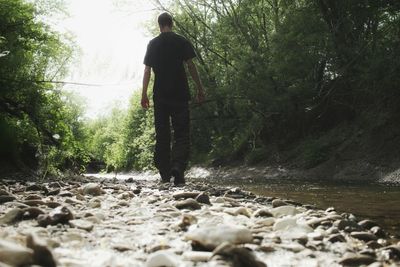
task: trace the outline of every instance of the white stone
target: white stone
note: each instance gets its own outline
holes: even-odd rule
[[[148,259],[146,262],[146,267],[173,267],[178,266],[178,262],[177,257],[173,254],[169,252],[165,251],[158,251],[148,256],[150,257]]]
[[[97,196],[102,194],[103,192],[99,184],[95,183],[88,183],[82,187],[83,193],[86,195],[90,195]]]
[[[274,231],[278,231],[281,233],[281,237],[289,239],[294,239],[302,237],[307,234],[313,232],[313,229],[306,224],[302,222],[299,222],[296,218],[290,217],[284,217],[286,218],[279,219],[274,223],[273,229]]]
[[[269,217],[270,218],[261,219],[256,221],[257,224],[259,225],[266,226],[270,226],[274,225],[274,224],[276,220],[275,218]]]
[[[284,231],[289,230],[297,226],[297,219],[295,218],[290,217],[288,218],[278,219],[275,223],[273,227],[274,232],[275,231],[280,231],[278,230]]]
[[[243,215],[250,218],[251,217],[251,213],[247,208],[243,207],[238,207],[240,208],[226,208],[225,211],[227,213],[234,216]]]
[[[182,254],[184,259],[195,262],[206,262],[210,260],[213,254],[212,252],[194,251],[187,251]]]
[[[274,208],[270,210],[274,217],[292,216],[293,216],[300,213],[300,211],[296,209],[296,207],[287,205],[289,206],[282,206],[275,208]]]
[[[93,223],[86,220],[80,219],[76,219],[74,220],[70,220],[69,222],[70,226],[76,228],[88,231],[90,231],[92,230],[94,226]]]
[[[186,240],[191,240],[197,242],[206,247],[212,249],[225,242],[233,244],[238,244],[251,243],[253,240],[252,233],[248,229],[240,227],[225,225],[222,224],[217,226],[204,227],[195,229],[189,232],[186,236]]]

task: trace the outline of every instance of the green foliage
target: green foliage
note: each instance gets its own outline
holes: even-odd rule
[[[1,126],[6,134],[6,138],[0,141],[0,149],[3,153],[3,157],[19,165],[27,164],[33,167],[39,167],[43,174],[68,169],[80,171],[83,165],[88,159],[82,144],[85,137],[82,119],[83,110],[74,97],[61,91],[52,81],[61,79],[66,72],[66,63],[72,55],[72,50],[69,40],[65,39],[39,19],[46,12],[54,12],[60,6],[51,1],[34,2],[21,0],[10,1],[6,0],[0,0],[0,51],[8,51],[0,56],[0,106]]]
[[[302,162],[303,167],[307,168],[311,168],[316,166],[321,163],[327,160],[328,155],[328,150],[326,144],[325,144],[319,140],[306,140],[308,141],[304,141],[300,147],[299,155],[301,155],[303,163]]]
[[[124,144],[126,152],[126,163],[125,168],[139,170],[146,170],[154,168],[153,161],[154,142],[155,138],[154,125],[154,115],[153,110],[145,110],[141,108],[140,101],[141,94],[135,93],[131,100],[130,107],[125,125],[126,133],[124,136]]]
[[[266,148],[264,147],[260,148],[258,148],[251,151],[246,155],[245,159],[245,163],[249,165],[253,165],[258,163],[265,162],[268,156],[268,152]]]
[[[140,95],[136,93],[131,100],[129,109],[125,110],[114,107],[111,113],[90,123],[89,128],[90,135],[88,147],[92,157],[97,160],[105,162],[107,166],[107,170],[114,170],[118,171],[129,170],[146,170],[154,168],[153,163],[154,138],[153,114],[152,110],[143,110],[140,105]]]
[[[202,79],[207,91],[209,102],[192,110],[194,139],[193,144],[194,158],[204,159],[204,154],[211,158],[234,159],[241,157],[250,163],[259,161],[269,152],[262,148],[274,143],[283,146],[309,137],[330,129],[377,105],[385,108],[389,102],[392,110],[399,104],[400,98],[397,88],[400,76],[396,75],[399,64],[399,55],[400,5],[394,2],[305,0],[299,1],[263,1],[259,0],[229,1],[197,1],[175,0],[166,6],[159,7],[173,13],[177,31],[192,41],[197,53]],[[325,160],[328,156],[325,145],[310,141],[304,147],[302,152],[307,166],[313,166]]]

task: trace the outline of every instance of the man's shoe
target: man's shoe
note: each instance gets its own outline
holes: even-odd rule
[[[171,177],[171,173],[167,172],[160,172],[161,180],[162,183],[170,183]]]
[[[180,185],[184,185],[185,183],[184,172],[177,169],[172,169],[171,172],[171,174],[174,178],[174,183],[176,186]]]

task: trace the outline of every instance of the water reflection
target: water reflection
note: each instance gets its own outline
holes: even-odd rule
[[[229,184],[233,186],[237,186],[253,192],[259,195],[270,196],[291,199],[306,204],[313,204],[320,208],[325,209],[329,207],[334,207],[339,212],[349,212],[361,218],[367,218],[375,220],[386,229],[395,234],[400,235],[400,186],[385,185],[374,183],[367,184],[353,183],[340,183],[309,181],[296,181],[285,179],[267,179],[263,178],[247,179],[224,179],[212,180],[212,182],[223,185]]]

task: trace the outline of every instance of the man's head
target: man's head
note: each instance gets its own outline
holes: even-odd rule
[[[161,31],[167,30],[171,30],[173,26],[173,19],[171,15],[169,13],[165,12],[161,14],[160,14],[158,18],[158,23]]]

